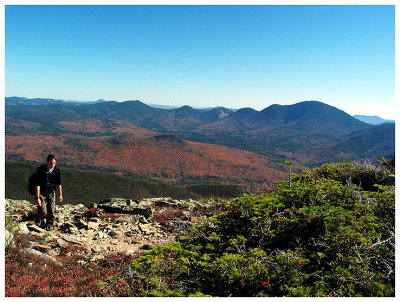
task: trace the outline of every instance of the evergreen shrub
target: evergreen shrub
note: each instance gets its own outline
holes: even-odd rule
[[[222,212],[205,221],[202,225],[190,229],[188,233],[177,242],[155,247],[145,254],[134,259],[126,271],[101,285],[111,292],[116,280],[123,281],[129,289],[125,295],[154,296],[208,296],[323,297],[327,296],[356,297],[394,296],[395,290],[394,262],[395,256],[394,242],[395,204],[394,187],[384,185],[386,172],[382,169],[370,165],[346,162],[329,164],[294,176],[291,185],[287,182],[277,182],[275,191],[255,196],[245,194],[228,202]]]

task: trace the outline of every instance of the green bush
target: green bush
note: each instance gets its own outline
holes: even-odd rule
[[[394,214],[395,198],[394,187],[381,185],[384,173],[378,169],[349,163],[324,165],[320,168],[295,176],[291,183],[278,181],[275,192],[254,196],[246,194],[229,202],[223,212],[189,231],[188,235],[166,246],[157,246],[143,256],[135,258],[129,268],[130,278],[123,274],[114,278],[125,281],[130,290],[126,295],[153,296],[181,296],[200,295],[223,296],[314,296],[318,297],[325,296],[394,296],[395,289],[394,266]],[[360,177],[363,184],[367,178],[369,190],[363,190],[351,182],[346,181],[350,172],[353,178]],[[113,282],[102,284],[112,289]]]
[[[374,165],[368,160],[357,163],[348,161],[344,161],[340,163],[327,163],[318,168],[309,171],[308,174],[313,177],[333,179],[339,181],[345,185],[349,185],[354,184],[368,191],[374,190],[374,184],[385,184],[391,171],[387,168]]]

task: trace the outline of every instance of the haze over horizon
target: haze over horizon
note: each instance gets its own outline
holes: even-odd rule
[[[201,107],[251,108],[261,110],[273,104],[288,105],[309,100],[316,100],[338,108],[352,115],[375,115],[387,119],[395,119],[394,44],[394,6],[386,5],[292,5],[234,6],[230,5],[180,6],[56,5],[6,5],[5,12],[6,96],[17,96],[31,98],[40,97],[65,100],[92,101],[99,99],[123,101],[136,99],[148,104]]]

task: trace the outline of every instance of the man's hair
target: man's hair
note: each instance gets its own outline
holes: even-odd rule
[[[56,157],[54,155],[50,154],[47,156],[47,162],[49,162],[54,159],[56,160]]]

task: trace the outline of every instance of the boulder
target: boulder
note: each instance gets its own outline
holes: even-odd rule
[[[138,224],[141,219],[144,219],[144,217],[139,215],[125,215],[127,216],[122,216],[117,218],[114,223],[117,224],[121,224],[125,225],[129,224],[130,225],[134,224]]]
[[[56,256],[60,255],[61,251],[62,250],[58,247],[55,248],[51,249],[50,249],[46,254],[50,256]]]
[[[151,204],[145,203],[139,203],[131,199],[115,198],[110,198],[100,202],[97,207],[109,213],[118,213],[135,214],[142,215],[146,217],[151,217],[152,211]]]
[[[92,222],[97,223],[101,222],[101,218],[99,217],[90,217],[89,219],[88,217],[88,222]]]
[[[29,232],[29,230],[26,222],[24,223],[19,223],[19,228],[18,232],[24,234],[28,234]]]
[[[51,262],[57,265],[62,266],[63,266],[63,263],[62,263],[53,257],[47,254],[43,254],[43,253],[37,250],[29,248],[26,248],[21,250],[21,253],[24,254],[31,256],[38,257],[42,260],[46,262]]]
[[[46,231],[46,230],[41,228],[34,224],[27,224],[27,228],[31,231],[37,232],[40,233],[45,233]]]
[[[87,238],[81,238],[74,236],[69,236],[65,235],[63,239],[68,242],[73,243],[71,244],[84,245],[84,242],[87,241]]]
[[[104,250],[100,247],[102,246],[96,245],[92,246],[91,247],[91,251],[95,253],[99,253],[103,251]]]
[[[90,221],[87,223],[87,227],[90,231],[90,229],[94,230],[98,230],[99,228],[99,223],[94,222]]]
[[[47,245],[38,244],[33,247],[33,248],[40,251],[45,252],[46,252],[52,249],[52,247],[48,245]]]
[[[81,218],[77,220],[76,223],[75,223],[78,228],[81,228],[88,229],[88,223],[82,219]]]
[[[14,235],[10,232],[7,230],[5,230],[5,247],[7,248],[12,247],[15,243],[14,239]]]
[[[122,253],[125,257],[126,256],[135,255],[136,254],[136,250],[130,249],[126,250]]]
[[[94,257],[93,255],[89,261],[91,262],[95,262],[105,259],[105,256],[103,255],[94,255]]]
[[[65,248],[68,246],[68,242],[63,239],[59,238],[61,239],[57,239],[57,244],[59,247],[64,249]]]
[[[152,234],[156,233],[157,230],[150,224],[141,224],[140,223],[139,228],[143,233],[148,234]]]
[[[75,233],[79,230],[78,229],[75,225],[70,222],[66,221],[68,222],[66,222],[61,226],[61,230],[65,231],[63,232]]]
[[[109,233],[108,231],[108,235],[113,238],[115,238],[119,236],[119,234],[118,233],[114,231],[110,231]]]

